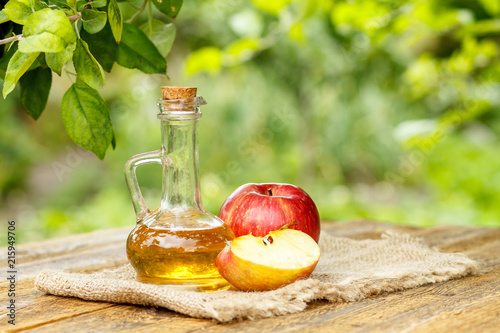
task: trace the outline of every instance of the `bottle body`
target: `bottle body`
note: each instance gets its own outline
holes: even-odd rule
[[[201,290],[217,290],[227,286],[227,282],[219,274],[215,266],[215,258],[226,245],[226,243],[234,238],[232,231],[228,228],[216,217],[206,212],[195,209],[187,209],[178,211],[154,211],[138,224],[130,234],[127,241],[127,255],[130,262],[136,271],[138,281],[149,283],[178,285]]]

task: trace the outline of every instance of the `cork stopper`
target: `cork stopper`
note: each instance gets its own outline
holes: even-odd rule
[[[175,100],[179,99],[192,98],[196,97],[197,91],[197,87],[189,87],[169,86],[163,86],[161,87],[162,91],[162,98],[165,100]]]

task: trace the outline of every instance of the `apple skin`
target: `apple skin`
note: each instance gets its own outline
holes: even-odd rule
[[[242,236],[235,239],[219,253],[215,261],[215,265],[221,275],[233,286],[244,291],[265,291],[274,290],[294,282],[300,279],[306,279],[314,270],[320,258],[320,249],[316,242],[308,235],[300,231],[283,229],[268,233],[264,238],[273,237],[276,242],[269,245],[263,245],[262,237],[255,237],[251,235]],[[248,254],[258,252],[253,261],[242,258],[243,254]],[[289,244],[300,244],[301,249],[292,249]],[[284,240],[287,240],[286,248],[280,247]],[[232,246],[238,246],[240,250],[233,250]],[[303,234],[290,237],[286,234],[299,234]],[[301,261],[300,264],[290,262]]]
[[[305,191],[295,185],[275,183],[264,183],[262,184],[250,183],[239,187],[226,199],[221,208],[218,217],[222,219],[233,231],[236,237],[249,234],[262,237],[266,235],[271,231],[277,230],[286,225],[297,222],[296,226],[291,224],[290,228],[305,232],[317,242],[319,241],[320,233],[320,220],[318,211],[313,201]]]

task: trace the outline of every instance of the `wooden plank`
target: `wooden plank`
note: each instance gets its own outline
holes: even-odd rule
[[[463,252],[475,247],[482,243],[486,243],[492,241],[496,241],[500,240],[500,228],[482,228],[474,227],[452,226],[439,226],[432,228],[418,230],[412,234],[418,237],[424,237],[427,244],[431,246],[437,246],[442,250],[448,252],[454,252],[459,251]]]
[[[19,274],[16,289],[16,325],[15,330],[21,330],[30,327],[35,327],[44,323],[62,320],[87,313],[91,313],[106,308],[116,306],[115,304],[100,302],[88,302],[73,298],[68,298],[46,295],[36,290],[33,283],[35,275],[42,269],[92,271],[103,268],[115,267],[117,263],[124,263],[126,259],[124,241],[133,227],[108,230],[102,230],[80,235],[75,235],[58,239],[19,245],[17,253],[18,258],[16,268]],[[5,315],[5,307],[0,308],[0,330],[7,330],[12,329],[12,325],[8,324]],[[7,295],[8,282],[0,282],[0,295]],[[0,254],[4,255],[6,251],[1,250]]]
[[[434,318],[430,321],[424,322],[412,331],[416,333],[439,332],[445,333],[450,332],[450,333],[462,331],[463,332],[494,332],[499,330],[500,319],[500,297],[488,298],[484,300],[464,305],[463,307],[442,313],[440,317]]]
[[[46,295],[35,290],[33,283],[33,279],[25,279],[18,282],[16,289],[16,326],[8,324],[5,310],[7,306],[2,306],[0,316],[0,331],[12,332],[54,321],[62,320],[79,314],[91,312],[116,305],[103,302],[88,302],[73,298],[60,297],[51,295]],[[0,295],[6,295],[5,289],[1,288]]]
[[[126,238],[132,227],[128,228],[123,228],[97,231],[84,234],[71,236],[53,240],[48,240],[27,244],[22,244],[17,247],[17,269],[19,279],[34,277],[41,269],[72,270],[80,270],[83,268],[88,269],[89,266],[104,267],[112,267],[121,262],[126,262],[125,243]],[[6,248],[0,248],[0,261],[6,262]]]
[[[110,331],[114,332],[135,331],[152,332],[154,328],[161,329],[170,333],[182,332],[186,332],[191,330],[200,329],[213,325],[212,321],[196,319],[192,318],[169,311],[165,309],[148,307],[125,305],[112,305],[93,311],[88,311],[66,317],[61,317],[60,319],[14,330],[7,331],[10,332],[49,332],[53,333],[64,332],[89,332],[93,331],[106,332]]]
[[[287,331],[288,332],[392,332],[410,331],[423,323],[430,325],[433,320],[442,320],[444,314],[455,311],[469,304],[478,303],[487,304],[494,297],[500,297],[500,286],[498,282],[500,271],[479,277],[474,277],[426,286],[402,292],[378,296],[360,302],[348,303],[334,305],[322,303],[318,306],[310,307],[307,311],[282,317],[247,322],[243,325],[236,323],[212,326],[206,329],[205,333],[235,332],[250,333]],[[495,323],[500,324],[498,317]],[[450,321],[458,319],[450,317]]]
[[[445,312],[456,310],[473,303],[489,300],[492,296],[500,297],[500,287],[497,282],[500,276],[499,271],[482,277],[462,279],[420,288],[397,297],[392,296],[386,297],[386,301],[379,303],[375,306],[370,307],[338,317],[335,321],[326,321],[316,325],[312,325],[304,332],[311,332],[328,326],[337,330],[343,330],[339,326],[363,327],[364,330],[372,332],[403,331],[410,331],[422,325],[422,323],[436,320],[442,320],[441,316]],[[456,319],[452,317],[451,321]]]
[[[398,225],[387,223],[383,223],[366,220],[357,220],[359,221],[339,222],[321,222],[322,232],[326,232],[334,236],[343,237],[347,237],[355,239],[379,239],[382,234],[388,231],[392,231],[402,233],[407,233],[411,234],[421,229],[420,228]]]
[[[500,272],[500,229],[484,229],[472,227],[441,227],[422,229],[382,224],[368,221],[358,221],[350,223],[323,223],[324,230],[335,235],[356,238],[378,238],[386,229],[424,237],[427,242],[451,252],[460,251],[484,261],[484,275],[419,288],[402,292],[378,296],[354,303],[332,304],[321,301],[311,304],[307,311],[287,316],[251,321],[238,322],[221,325],[209,320],[193,319],[164,309],[97,302],[90,302],[77,299],[44,295],[34,290],[32,279],[24,279],[18,282],[19,302],[18,323],[23,326],[16,325],[16,331],[38,332],[81,331],[123,331],[131,329],[140,332],[164,332],[166,328],[173,332],[184,332],[202,329],[207,332],[230,331],[246,332],[269,331],[337,331],[398,330],[403,329],[416,330],[420,327],[439,328],[438,321],[449,318],[450,327],[458,327],[451,324],[469,317],[471,321],[480,321],[481,307],[493,309],[484,316],[499,326],[493,314],[497,314],[498,283]],[[21,268],[35,273],[43,265],[62,269],[70,267],[74,270],[91,271],[107,264],[114,265],[113,260],[124,260],[124,241],[131,228],[121,228],[119,232],[103,231],[82,235],[81,240],[75,236],[32,244],[26,244],[28,259]],[[45,248],[52,243],[61,244],[52,252]],[[0,330],[11,329],[10,325],[5,327],[6,320],[1,320]],[[0,285],[0,293],[4,294],[4,289],[7,284],[3,281]],[[108,252],[104,254],[99,249],[98,244]],[[461,310],[460,316],[454,314]],[[415,322],[420,325],[407,324]],[[101,255],[99,260],[94,257]]]
[[[115,242],[108,244],[101,244],[99,247],[83,248],[75,252],[54,254],[53,256],[47,255],[28,262],[24,262],[22,256],[20,259],[20,264],[16,265],[20,278],[27,278],[34,277],[40,270],[47,269],[55,270],[76,271],[88,270],[94,266],[96,271],[100,267],[104,268],[115,267],[120,264],[127,262],[125,246],[125,241],[120,242]]]
[[[17,254],[20,255],[25,263],[45,257],[61,255],[67,253],[77,253],[81,250],[98,247],[103,244],[109,244],[115,242],[120,242],[124,241],[134,226],[132,225],[128,227],[100,230],[91,232],[63,237],[55,239],[49,239],[41,241],[24,244],[20,243],[17,247]],[[0,248],[0,260],[6,259],[6,247]]]

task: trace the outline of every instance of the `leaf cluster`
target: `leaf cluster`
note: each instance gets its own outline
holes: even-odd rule
[[[139,70],[147,74],[166,74],[167,66],[165,59],[169,52],[175,35],[175,28],[172,22],[182,6],[182,0],[144,0],[143,6],[137,9],[128,21],[124,20],[121,6],[133,5],[129,3],[118,4],[118,0],[9,0],[0,11],[0,76],[4,81],[2,93],[4,99],[12,92],[18,83],[21,89],[20,96],[22,105],[35,120],[39,118],[46,106],[52,82],[52,71],[60,76],[65,72],[74,82],[64,95],[61,105],[62,118],[67,132],[73,141],[85,149],[92,151],[98,158],[103,159],[109,145],[115,146],[112,124],[108,108],[98,91],[105,86],[105,72],[111,72],[115,63],[127,68]],[[133,24],[133,20],[144,11],[149,4],[149,21],[140,28]],[[161,20],[153,19],[151,8],[152,4],[156,7]]]

